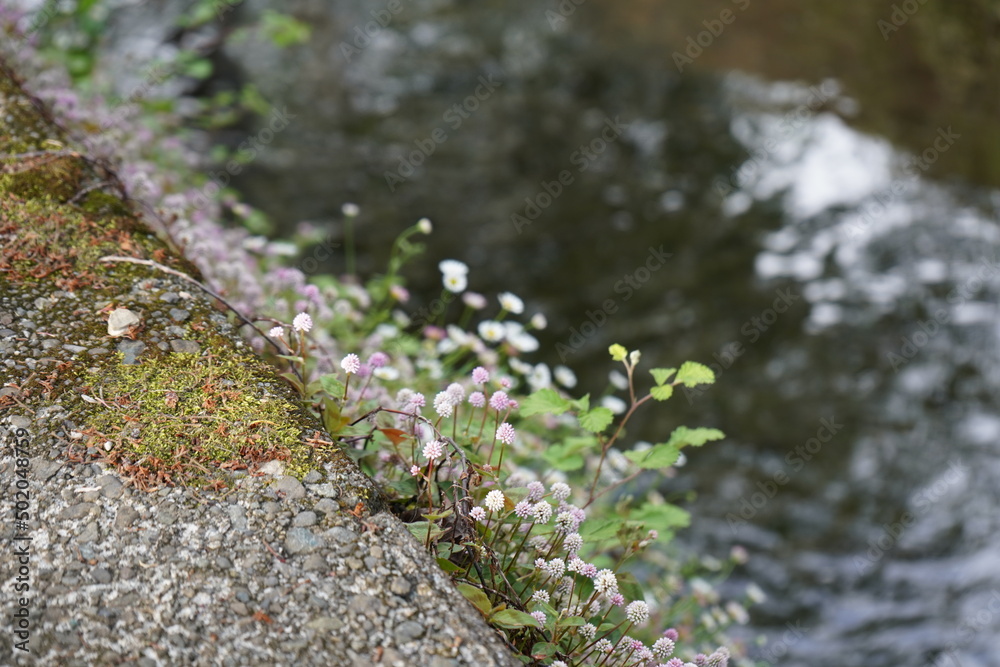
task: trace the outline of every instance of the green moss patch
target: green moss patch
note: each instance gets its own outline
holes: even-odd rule
[[[91,444],[99,449],[106,459],[143,489],[195,480],[218,485],[223,471],[252,470],[265,461],[282,460],[292,474],[306,470],[312,452],[299,441],[303,429],[300,408],[288,399],[269,393],[259,381],[268,371],[258,359],[247,356],[226,358],[168,353],[150,363],[112,366],[86,378],[90,386],[86,392],[99,401],[86,421]]]

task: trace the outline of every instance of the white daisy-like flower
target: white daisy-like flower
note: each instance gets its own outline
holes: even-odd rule
[[[439,265],[439,269],[444,276],[455,275],[467,276],[469,270],[468,266],[461,261],[450,259],[440,261]]]
[[[601,405],[611,410],[615,414],[623,414],[627,409],[627,405],[625,401],[618,397],[610,395],[601,398]]]
[[[522,375],[528,375],[534,370],[534,366],[516,357],[509,359],[509,363],[511,369]]]
[[[522,300],[511,292],[504,292],[497,295],[502,309],[513,314],[522,314],[524,309],[524,304]]]
[[[508,331],[507,340],[518,351],[526,353],[537,351],[539,348],[539,341],[533,336],[525,331],[521,331],[513,335]]]
[[[486,307],[487,303],[486,299],[483,295],[476,292],[465,292],[462,296],[463,303],[468,307],[475,310],[480,310]]]
[[[487,495],[483,504],[489,510],[493,512],[499,512],[504,508],[505,500],[503,494],[500,490],[492,490]]]
[[[397,380],[400,376],[400,371],[393,367],[381,367],[373,370],[373,375],[377,378],[383,380],[392,381]]]
[[[571,389],[575,387],[578,381],[576,375],[571,369],[564,365],[557,365],[553,370],[553,374],[557,382],[564,387]]]
[[[534,366],[530,374],[528,375],[527,380],[533,391],[550,387],[552,377],[548,365],[541,363]]]
[[[293,320],[293,328],[297,331],[304,333],[309,331],[312,328],[313,324],[312,318],[306,313],[302,312],[302,313],[297,314]]]
[[[460,293],[464,291],[468,284],[467,278],[465,274],[453,273],[451,274],[444,274],[443,279],[443,284],[445,289],[453,293]]]
[[[480,337],[486,342],[495,343],[502,341],[505,335],[506,330],[502,323],[492,320],[486,320],[478,324],[478,332]]]
[[[628,389],[628,379],[624,374],[617,370],[613,370],[609,372],[609,381],[616,389],[623,390]]]

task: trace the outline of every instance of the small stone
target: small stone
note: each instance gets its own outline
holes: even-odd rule
[[[303,569],[306,571],[323,571],[327,569],[327,564],[325,558],[321,555],[316,553],[308,555],[303,564]]]
[[[335,513],[339,511],[339,505],[334,501],[328,498],[322,498],[314,505],[314,510],[323,514],[326,515]]]
[[[71,353],[76,354],[86,351],[87,347],[83,346],[69,344],[65,344],[62,348]]]
[[[121,496],[123,487],[122,483],[115,475],[106,474],[99,477],[95,480],[96,485],[101,487],[101,495],[107,498],[117,498]]]
[[[222,570],[226,570],[231,569],[232,565],[231,561],[227,558],[223,556],[216,557],[215,563],[216,567]]]
[[[112,576],[110,572],[106,568],[98,567],[91,571],[91,575],[96,582],[102,584],[107,584],[111,582]]]
[[[182,322],[186,320],[190,317],[190,313],[188,310],[175,308],[171,308],[169,312],[170,316],[174,321],[178,322]]]
[[[321,484],[311,485],[310,490],[314,493],[320,496],[330,498],[336,498],[340,495],[338,489],[333,484],[327,483]]]
[[[16,387],[4,387],[0,389],[0,399],[7,396],[16,397],[20,395],[20,390]]]
[[[395,628],[395,633],[400,643],[404,643],[417,640],[424,635],[424,627],[419,623],[415,621],[404,621]]]
[[[62,519],[80,519],[88,515],[94,510],[96,514],[96,506],[90,503],[83,502],[73,505],[62,510],[59,516]]]
[[[200,345],[195,341],[179,339],[170,339],[170,345],[174,353],[198,354],[200,351]]]
[[[139,363],[137,357],[145,350],[146,346],[142,341],[132,340],[125,340],[118,344],[117,349],[124,354],[124,358],[122,362],[125,365],[133,365]]]
[[[294,527],[288,530],[285,540],[285,547],[290,554],[308,553],[318,548],[323,544],[321,538],[313,533],[309,529],[302,527]]]
[[[349,557],[344,560],[350,569],[356,570],[363,569],[364,565],[363,561],[355,557]]]
[[[355,542],[358,538],[357,533],[341,526],[337,526],[326,532],[335,542],[342,544],[349,544]]]
[[[96,347],[88,350],[88,354],[92,356],[100,356],[105,355],[109,353],[108,349],[104,347]]]
[[[259,473],[270,475],[277,477],[284,475],[285,467],[284,463],[279,460],[272,460],[262,464],[259,468]]]
[[[159,300],[169,304],[173,304],[180,300],[180,296],[173,292],[164,292],[159,296]]]
[[[314,525],[317,523],[317,515],[311,511],[303,511],[294,517],[293,522],[293,526],[301,526],[306,527]]]
[[[177,520],[177,516],[172,507],[161,507],[156,513],[156,519],[162,524],[166,526],[173,525]]]
[[[233,612],[241,616],[245,616],[249,614],[249,610],[246,605],[242,602],[237,601],[231,604],[230,607]]]
[[[322,616],[314,619],[305,625],[307,628],[323,632],[331,632],[339,630],[344,626],[343,621],[338,618],[326,616]]]
[[[16,332],[12,330],[7,328],[2,328],[4,329],[0,329],[0,337],[6,338],[16,336]]]
[[[289,476],[283,476],[274,485],[274,490],[288,499],[299,499],[305,496],[306,491],[304,487],[296,478]]]
[[[412,587],[409,581],[403,577],[395,577],[390,584],[390,589],[392,593],[402,596],[410,593]]]
[[[117,530],[122,530],[132,526],[140,517],[138,511],[128,506],[120,506],[118,510],[116,518],[114,522],[114,528]]]
[[[138,325],[141,321],[137,314],[125,308],[118,308],[109,315],[108,324],[108,335],[112,337],[119,337],[125,335],[131,327]]]
[[[246,517],[244,508],[239,505],[230,505],[227,509],[227,513],[233,530],[243,533],[248,532],[248,523]]]
[[[96,522],[90,521],[84,528],[76,538],[79,543],[88,543],[97,542],[100,538],[98,527]]]
[[[322,475],[316,470],[310,470],[303,478],[303,483],[310,484],[314,484],[322,479]]]

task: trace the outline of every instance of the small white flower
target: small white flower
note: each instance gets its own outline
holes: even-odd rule
[[[293,321],[293,328],[297,331],[304,333],[309,331],[313,325],[312,319],[308,314],[303,312],[296,315]]]
[[[455,275],[467,276],[469,270],[468,266],[461,261],[450,259],[440,261],[439,265],[439,269],[444,276]]]
[[[628,379],[624,374],[617,370],[613,370],[608,373],[609,381],[617,390],[624,390],[628,388]]]
[[[474,310],[480,310],[486,307],[487,303],[486,299],[483,295],[476,292],[466,292],[462,295],[462,299],[466,306]]]
[[[453,293],[460,293],[464,291],[468,284],[467,278],[465,274],[454,273],[452,274],[444,274],[443,279],[443,284],[445,289]]]
[[[524,304],[522,300],[511,292],[504,292],[497,295],[502,309],[513,314],[521,314],[524,309]]]
[[[382,367],[374,369],[373,374],[376,378],[383,380],[392,381],[397,380],[400,376],[400,371],[393,367]]]
[[[428,235],[432,233],[433,227],[431,221],[425,217],[418,220],[417,224],[418,230],[424,234]]]
[[[500,490],[493,490],[488,493],[484,502],[484,506],[489,510],[493,512],[499,512],[504,509],[505,500],[503,494]]]
[[[352,203],[344,203],[341,208],[342,214],[346,216],[352,218],[357,216],[360,212],[360,208],[356,204]]]
[[[280,338],[283,334],[283,327],[277,326],[270,329],[268,336],[272,338]]]
[[[508,342],[518,351],[526,353],[537,351],[539,348],[539,343],[537,339],[527,332],[522,331],[513,335],[508,332]]]
[[[611,410],[615,414],[623,414],[627,409],[627,405],[625,401],[615,396],[608,395],[601,399],[601,405]]]
[[[543,363],[536,364],[527,378],[529,384],[534,391],[550,387],[552,377],[548,366]]]
[[[563,482],[556,482],[551,485],[551,492],[553,497],[557,502],[569,498],[571,491],[569,485]]]
[[[534,366],[518,358],[515,357],[508,360],[511,369],[522,375],[529,375],[534,370]]]
[[[349,374],[356,374],[360,368],[360,360],[358,355],[351,353],[344,357],[341,362],[341,366],[344,371]]]
[[[548,592],[544,590],[539,590],[534,592],[531,598],[532,601],[540,603],[548,603],[550,600],[550,596]]]
[[[637,365],[641,357],[641,351],[637,350],[634,350],[629,353],[629,360],[632,366]]]
[[[638,625],[642,625],[648,620],[649,614],[649,609],[647,603],[643,601],[634,601],[627,606],[625,611],[627,619],[632,623]]]
[[[484,508],[480,506],[476,506],[471,509],[469,515],[471,518],[479,522],[483,522],[486,517],[486,512]]]
[[[553,374],[557,382],[564,387],[571,389],[575,387],[578,381],[576,375],[571,369],[564,365],[558,365],[553,370]]]
[[[617,580],[614,572],[609,569],[602,569],[594,578],[594,587],[597,592],[604,594],[609,597],[618,592]]]
[[[530,320],[530,322],[532,327],[538,330],[544,330],[547,326],[547,319],[544,314],[540,313],[535,313]]]
[[[505,337],[505,327],[499,322],[491,320],[486,320],[478,324],[478,332],[480,337],[487,342],[493,343],[500,342]]]

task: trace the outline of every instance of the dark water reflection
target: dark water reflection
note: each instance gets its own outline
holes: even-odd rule
[[[733,544],[745,544],[753,557],[731,586],[758,580],[771,598],[753,612],[746,639],[765,631],[774,641],[759,655],[781,665],[1000,665],[1000,419],[997,415],[1000,264],[999,195],[973,182],[993,183],[983,134],[965,129],[945,111],[974,123],[990,100],[969,111],[940,100],[889,132],[893,108],[863,76],[864,65],[850,60],[842,74],[827,62],[809,69],[823,49],[786,25],[770,33],[749,13],[680,76],[670,55],[702,20],[718,16],[725,3],[586,5],[563,23],[535,3],[409,3],[347,61],[344,48],[371,17],[363,3],[298,3],[291,9],[314,26],[310,46],[276,55],[253,42],[227,51],[228,64],[298,116],[235,185],[283,225],[307,219],[338,230],[342,202],[358,201],[362,272],[382,267],[391,238],[422,215],[435,221],[429,259],[415,278],[414,293],[437,294],[436,260],[452,256],[471,265],[471,288],[488,294],[511,289],[550,317],[542,350],[561,350],[588,390],[604,388],[609,342],[642,349],[649,367],[692,359],[719,364],[719,383],[708,392],[647,415],[636,436],[653,439],[679,423],[719,426],[730,438],[693,454],[671,489],[696,491],[695,526],[682,536],[690,546],[723,556]],[[787,35],[802,61],[776,69],[766,39]],[[729,72],[748,63],[766,76],[795,76],[805,84],[778,83]],[[587,321],[602,323],[581,345],[571,334]],[[672,255],[649,274],[639,271],[653,252]],[[936,146],[927,172],[908,157]],[[880,72],[906,57],[897,50],[881,56]],[[510,218],[531,213],[526,198],[541,208],[529,225]],[[807,26],[823,18],[794,12],[786,17]],[[863,10],[848,2],[834,28]],[[765,17],[783,11],[778,2],[761,4]],[[843,49],[843,33],[834,33],[831,49]],[[919,81],[903,77],[898,87],[911,90]],[[858,128],[880,128],[891,142]],[[859,52],[876,48],[859,36]],[[783,636],[789,623],[803,631]]]

